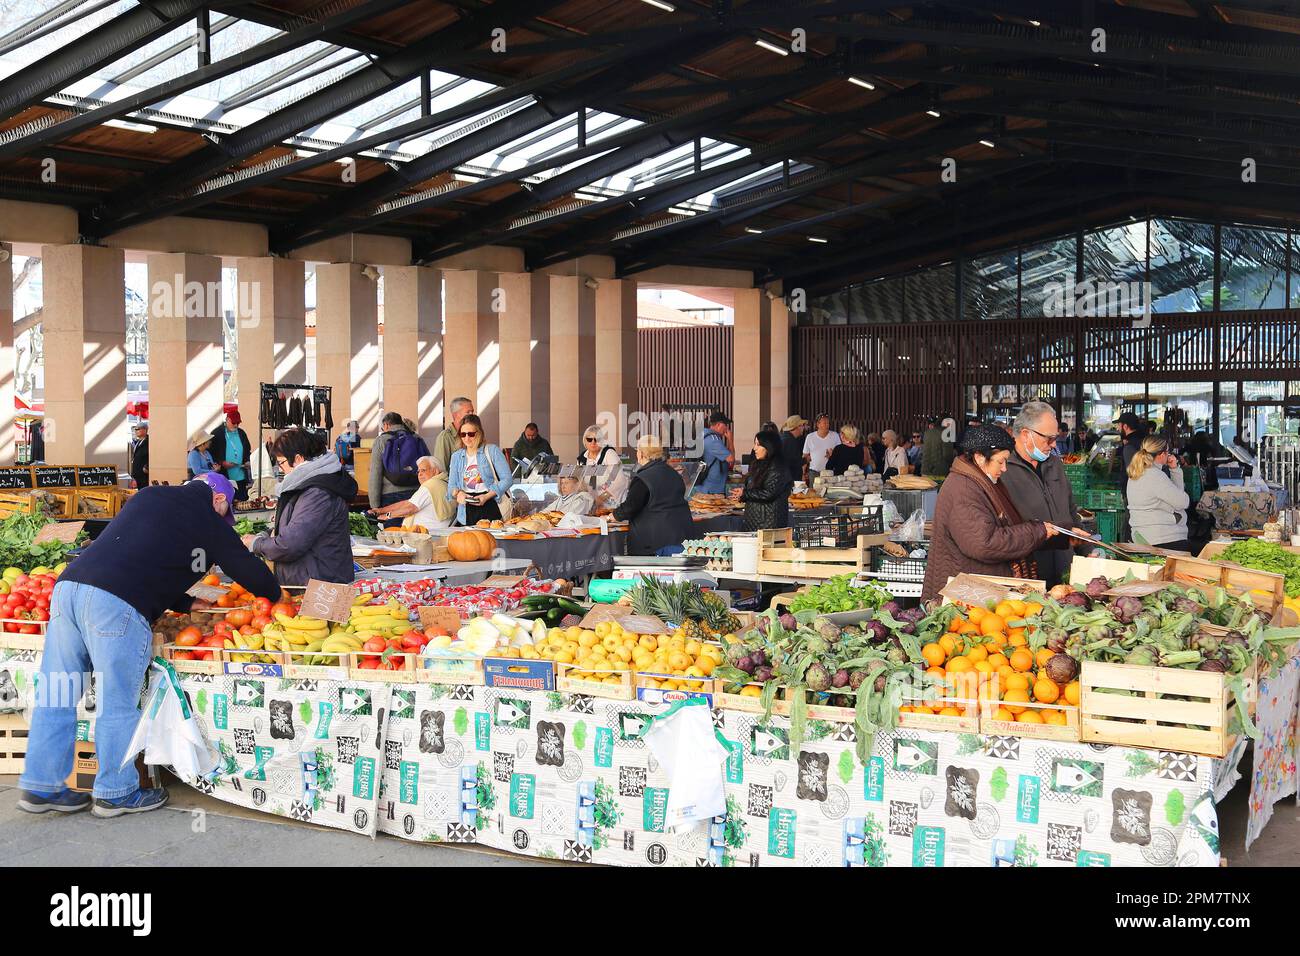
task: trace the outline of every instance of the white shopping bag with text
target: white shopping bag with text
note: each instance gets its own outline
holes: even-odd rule
[[[213,752],[195,719],[172,665],[160,658],[155,658],[150,666],[150,680],[139,722],[124,755],[122,768],[134,762],[135,755],[143,750],[145,764],[157,766],[169,766],[179,777],[188,782],[208,776],[218,767],[218,756]]]
[[[729,754],[713,725],[710,709],[703,698],[695,698],[677,703],[655,718],[643,737],[669,778],[669,791],[665,827],[686,829],[699,821],[707,821],[726,812],[724,767]]]

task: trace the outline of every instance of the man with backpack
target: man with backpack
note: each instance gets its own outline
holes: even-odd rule
[[[418,472],[418,459],[430,454],[428,447],[422,438],[408,429],[401,415],[395,412],[388,412],[382,419],[381,432],[376,440],[372,451],[368,492],[370,507],[376,509],[409,499],[419,487]],[[400,524],[400,519],[394,519],[390,524]]]

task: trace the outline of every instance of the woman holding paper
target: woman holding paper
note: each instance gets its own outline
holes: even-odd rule
[[[1059,533],[1049,521],[1024,521],[999,482],[1015,445],[1011,438],[999,427],[981,424],[968,427],[958,445],[959,454],[939,492],[934,518],[931,545],[921,600],[935,599],[950,577],[965,573],[1032,578],[1037,574],[1030,557],[1049,538]]]

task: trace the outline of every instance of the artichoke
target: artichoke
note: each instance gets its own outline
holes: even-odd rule
[[[1149,645],[1143,645],[1131,650],[1124,660],[1124,663],[1133,665],[1146,666],[1156,666],[1157,662],[1156,650]]]
[[[1090,580],[1084,588],[1089,598],[1096,599],[1100,599],[1104,594],[1110,588],[1110,584],[1106,577],[1099,575]]]
[[[862,684],[866,681],[869,676],[869,672],[864,669],[857,669],[850,673],[849,686],[853,691],[857,691]]]
[[[841,634],[840,628],[832,622],[825,618],[820,618],[814,623],[814,628],[821,637],[831,646],[839,642]]]
[[[1140,599],[1127,595],[1119,598],[1115,601],[1113,612],[1116,618],[1123,623],[1131,623],[1142,613],[1143,607]]]
[[[820,634],[814,634],[804,640],[804,648],[808,653],[819,656],[826,653],[829,649],[830,645]]]
[[[831,683],[833,687],[840,688],[848,686],[850,679],[850,673],[847,669],[839,668],[832,677]]]
[[[809,690],[820,692],[828,690],[831,685],[831,676],[826,667],[819,663],[812,663],[805,674],[805,682]]]
[[[771,667],[765,665],[754,668],[753,675],[755,681],[765,683],[771,680],[773,676],[773,672]]]

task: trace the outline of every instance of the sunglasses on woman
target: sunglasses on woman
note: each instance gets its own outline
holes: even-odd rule
[[[598,443],[598,438],[594,436],[589,436],[585,438],[585,443]]]
[[[459,432],[459,436],[463,438],[466,437],[473,437],[479,434],[475,431],[471,430],[469,431],[463,431]]]

